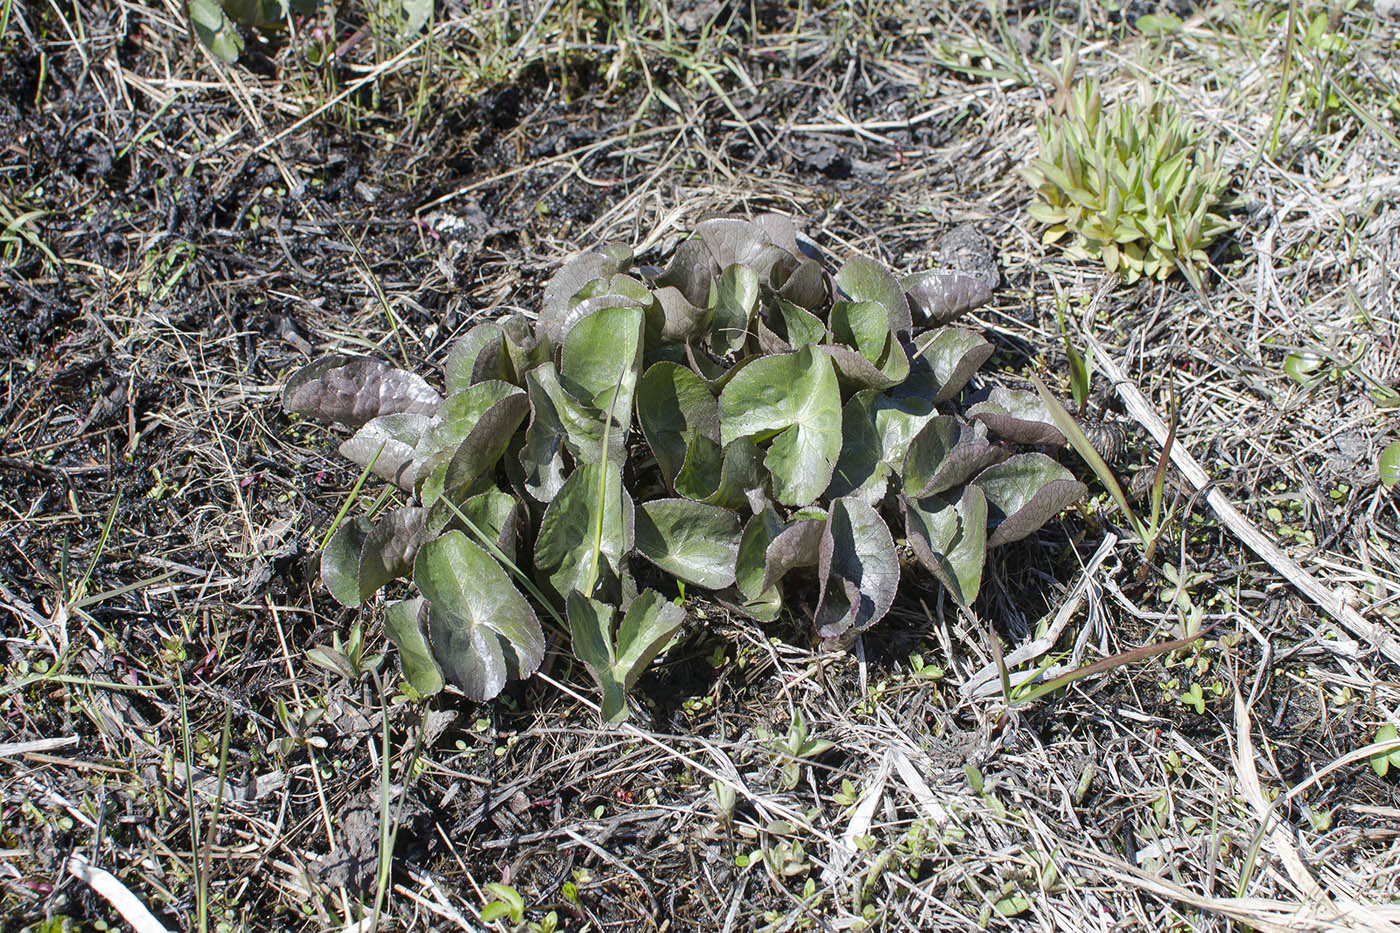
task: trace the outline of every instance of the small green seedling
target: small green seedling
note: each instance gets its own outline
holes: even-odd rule
[[[826,740],[810,738],[807,725],[800,711],[795,711],[788,734],[772,746],[782,760],[781,773],[781,785],[784,790],[791,790],[796,787],[800,779],[802,761],[820,756],[835,747],[834,743]]]
[[[488,923],[504,918],[508,920],[512,928],[520,926],[524,922],[525,903],[520,893],[512,886],[497,882],[492,882],[485,885],[486,891],[494,898],[482,907],[480,915],[482,921]]]
[[[1380,727],[1373,740],[1373,744],[1380,744],[1385,743],[1388,747],[1380,749],[1369,757],[1370,765],[1378,776],[1384,778],[1392,767],[1400,768],[1400,736],[1395,725],[1387,724]]]
[[[1400,480],[1400,441],[1390,443],[1384,448],[1378,459],[1378,471],[1380,482],[1387,488],[1393,488]]]
[[[343,644],[338,631],[332,634],[332,646],[318,646],[307,651],[307,660],[354,683],[358,683],[360,679],[370,672],[378,669],[384,658],[382,653],[365,656],[363,623],[357,620],[352,626],[348,637]]]

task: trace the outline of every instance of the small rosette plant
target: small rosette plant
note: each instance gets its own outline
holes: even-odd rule
[[[1159,98],[1123,101],[1105,111],[1097,83],[1085,80],[1063,90],[1060,105],[1039,123],[1040,155],[1023,173],[1038,195],[1028,211],[1032,219],[1047,225],[1042,237],[1045,244],[1059,243],[1072,258],[1101,260],[1109,272],[1119,272],[1128,283],[1142,277],[1164,279],[1177,269],[1198,289],[1202,284],[1199,268],[1207,262],[1206,250],[1231,224],[1216,212],[1226,181],[1214,144],[1203,143],[1202,134]]]
[[[333,355],[296,371],[284,389],[285,408],[353,429],[340,453],[403,490],[408,504],[341,522],[322,554],[322,576],[335,599],[357,607],[395,579],[410,577],[417,593],[388,605],[386,633],[399,648],[407,679],[424,695],[450,682],[474,700],[495,696],[509,679],[528,677],[541,662],[545,641],[536,612],[545,611],[567,627],[575,653],[598,683],[606,720],[626,716],[626,693],[682,626],[685,611],[662,592],[705,590],[714,601],[761,622],[776,619],[792,599],[808,603],[818,637],[832,642],[868,629],[890,610],[902,572],[891,522],[922,562],[962,606],[976,599],[987,549],[1028,535],[1084,493],[1082,483],[1038,448],[1066,443],[1037,395],[998,387],[963,411],[956,403],[993,348],[977,333],[948,323],[991,296],[987,281],[944,269],[900,278],[867,257],[852,257],[833,274],[799,244],[790,219],[767,214],[752,221],[717,219],[701,222],[662,269],[639,267],[623,246],[584,253],[565,263],[546,287],[537,320],[514,315],[479,324],[454,343],[443,366],[443,394],[416,375],[368,358]]]

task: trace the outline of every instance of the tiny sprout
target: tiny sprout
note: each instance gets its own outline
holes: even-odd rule
[[[1385,778],[1392,766],[1400,768],[1400,741],[1396,741],[1399,736],[1395,725],[1387,724],[1380,727],[1374,738],[1374,744],[1383,744],[1388,746],[1371,755],[1369,760],[1372,768],[1378,777]]]
[[[1388,445],[1381,453],[1378,462],[1379,481],[1388,488],[1393,488],[1400,480],[1400,440]]]

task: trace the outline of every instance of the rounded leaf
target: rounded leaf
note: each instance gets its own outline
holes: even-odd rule
[[[466,389],[478,382],[492,379],[505,380],[509,378],[509,362],[506,352],[504,331],[494,320],[476,325],[454,342],[443,364],[444,382],[449,395]]]
[[[963,272],[940,269],[910,275],[901,282],[910,303],[930,324],[939,325],[951,322],[986,303],[992,296],[992,288],[982,278]]]
[[[1381,453],[1378,460],[1378,469],[1380,482],[1388,488],[1393,488],[1400,480],[1400,440],[1388,445]]]
[[[907,540],[921,563],[934,574],[961,607],[967,608],[975,600],[979,590],[987,546],[987,502],[981,487],[969,483],[958,500],[936,497],[925,499],[903,499]]]
[[[917,354],[928,367],[927,375],[931,376],[931,384],[927,389],[929,400],[936,404],[955,398],[961,392],[971,378],[990,357],[994,349],[993,345],[978,334],[961,328],[944,327],[917,337]]]
[[[759,280],[757,274],[748,266],[736,265],[725,269],[712,289],[709,304],[715,309],[711,325],[711,345],[718,354],[726,354],[734,352],[742,348],[747,339],[749,327],[757,308],[759,293]]]
[[[764,463],[773,476],[774,495],[784,504],[796,506],[807,505],[822,493],[830,482],[841,445],[841,409],[839,389],[830,357],[823,350],[807,347],[797,352],[761,358],[746,366],[725,385],[720,397],[721,438],[724,445],[740,437],[773,438]]]
[[[536,332],[555,346],[561,345],[569,328],[567,318],[575,295],[592,281],[601,278],[606,279],[630,267],[630,249],[624,253],[613,255],[603,252],[587,252],[576,255],[564,263],[545,287]]]
[[[405,506],[394,510],[379,520],[365,538],[359,558],[357,573],[361,601],[367,600],[384,585],[395,579],[408,576],[412,571],[417,551],[428,537],[426,509],[410,506]]]
[[[333,598],[344,606],[353,607],[360,605],[363,599],[359,582],[359,564],[365,541],[373,527],[371,520],[364,516],[344,519],[321,553],[321,576]]]
[[[836,274],[835,283],[840,290],[854,302],[876,302],[886,310],[888,329],[898,332],[911,330],[912,324],[908,299],[901,284],[885,266],[864,256],[855,256],[846,262]]]
[[[434,656],[448,680],[458,686],[469,698],[480,701],[492,698],[501,692],[507,680],[529,677],[543,660],[544,640],[542,629],[527,600],[517,591],[504,570],[490,555],[460,532],[452,531],[420,547],[415,561],[414,580],[427,602],[427,628]]]
[[[406,492],[414,489],[423,464],[416,453],[423,438],[433,427],[435,420],[423,414],[404,412],[378,416],[362,426],[338,448],[341,455],[363,467],[370,467],[373,474],[394,483]]]
[[[735,570],[741,535],[739,516],[731,510],[686,499],[657,499],[642,504],[636,508],[635,545],[640,554],[661,569],[686,582],[710,589],[721,589],[735,582]]]
[[[1034,532],[1065,508],[1081,498],[1087,490],[1068,470],[1052,459],[1040,453],[1024,453],[982,471],[973,481],[986,495],[988,506],[989,548],[1016,541]]]
[[[915,498],[922,498],[948,490],[965,482],[989,466],[1006,459],[1007,451],[988,442],[983,427],[963,422],[952,416],[943,415],[930,418],[910,442],[903,464],[903,480],[906,493]]]
[[[968,418],[985,424],[990,432],[1007,441],[1030,446],[1065,446],[1065,436],[1056,425],[1043,400],[1035,393],[996,386],[991,391],[988,399],[967,409]]]
[[[441,691],[445,683],[441,669],[434,658],[424,625],[425,600],[420,597],[390,603],[386,608],[385,635],[398,649],[405,678],[421,696],[430,696]]]
[[[894,399],[873,390],[866,390],[853,395],[843,408],[843,446],[827,495],[833,498],[855,494],[873,505],[884,495],[887,478],[892,471],[901,471],[908,448],[914,436],[936,415],[931,402],[918,398]]]
[[[686,458],[691,438],[704,437],[718,445],[720,434],[718,402],[706,384],[688,368],[672,362],[662,361],[649,367],[639,381],[636,397],[637,416],[644,435],[660,467],[664,481],[671,487]]]
[[[833,501],[822,534],[818,569],[821,595],[816,612],[817,633],[825,639],[836,638],[846,633],[863,631],[881,619],[889,610],[898,587],[900,571],[898,558],[890,531],[873,507],[853,498],[841,498]]]
[[[282,394],[283,407],[289,411],[328,421],[338,422],[357,429],[380,415],[404,412],[434,415],[442,401],[440,394],[418,375],[391,367],[378,359],[333,354],[300,368],[288,380]]]
[[[563,484],[541,519],[535,551],[535,568],[562,599],[575,590],[592,599],[595,593],[587,591],[587,582],[593,571],[594,536],[600,511],[602,519],[597,582],[606,578],[605,572],[620,574],[622,557],[634,546],[635,518],[632,500],[623,487],[620,466],[614,462],[608,464],[605,475],[601,465],[588,464],[578,467]],[[600,490],[599,478],[606,475]]]

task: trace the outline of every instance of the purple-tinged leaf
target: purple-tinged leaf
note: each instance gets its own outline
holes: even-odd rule
[[[957,501],[937,496],[925,499],[902,498],[906,524],[906,537],[920,562],[935,575],[961,607],[968,608],[978,595],[984,565],[987,543],[987,503],[981,488],[974,484],[968,484]]]
[[[984,281],[972,275],[950,270],[938,269],[906,276],[901,283],[910,303],[930,325],[946,324],[985,304],[992,296],[992,288]]]
[[[1040,453],[1025,453],[1013,457],[984,471],[972,481],[985,492],[988,505],[989,548],[1016,541],[1034,532],[1063,510],[1084,496],[1087,490],[1069,471],[1052,459]]]
[[[358,563],[358,583],[361,601],[366,601],[383,586],[393,580],[411,574],[417,550],[429,536],[426,523],[427,509],[405,506],[394,510],[380,519],[365,538]]]
[[[1043,400],[1033,392],[1013,390],[997,385],[991,390],[989,398],[969,408],[966,413],[970,419],[984,423],[992,434],[1009,442],[1030,446],[1048,446],[1063,447],[1067,439],[1058,427]]]
[[[436,419],[421,414],[405,412],[378,416],[367,423],[338,447],[341,455],[363,467],[371,466],[373,474],[394,483],[404,491],[413,491],[423,464],[418,460],[417,449],[423,438],[432,428]]]
[[[442,396],[418,375],[392,367],[377,359],[334,354],[302,367],[289,378],[281,396],[286,410],[322,420],[336,422],[358,429],[375,417],[397,413],[434,414],[442,401]]]
[[[962,484],[986,468],[1007,458],[1007,451],[989,442],[982,426],[963,422],[953,416],[941,415],[931,419],[922,427],[909,444],[902,471],[906,494],[915,498],[922,498],[940,493]]]
[[[817,633],[824,639],[835,639],[849,632],[861,632],[883,618],[892,604],[899,584],[899,561],[889,529],[874,509],[857,499],[841,498],[833,501],[821,538],[818,574],[821,595],[816,612]]]
[[[954,398],[961,392],[971,378],[990,357],[994,346],[980,335],[968,330],[952,327],[944,327],[920,335],[916,340],[916,353],[927,364],[931,382],[925,391],[930,401],[936,405]]]
[[[914,437],[936,414],[931,404],[922,398],[893,399],[873,389],[855,393],[844,407],[842,419],[843,444],[831,484],[826,494],[830,499],[854,494],[872,506],[884,496],[890,472],[902,470],[908,448]]]

